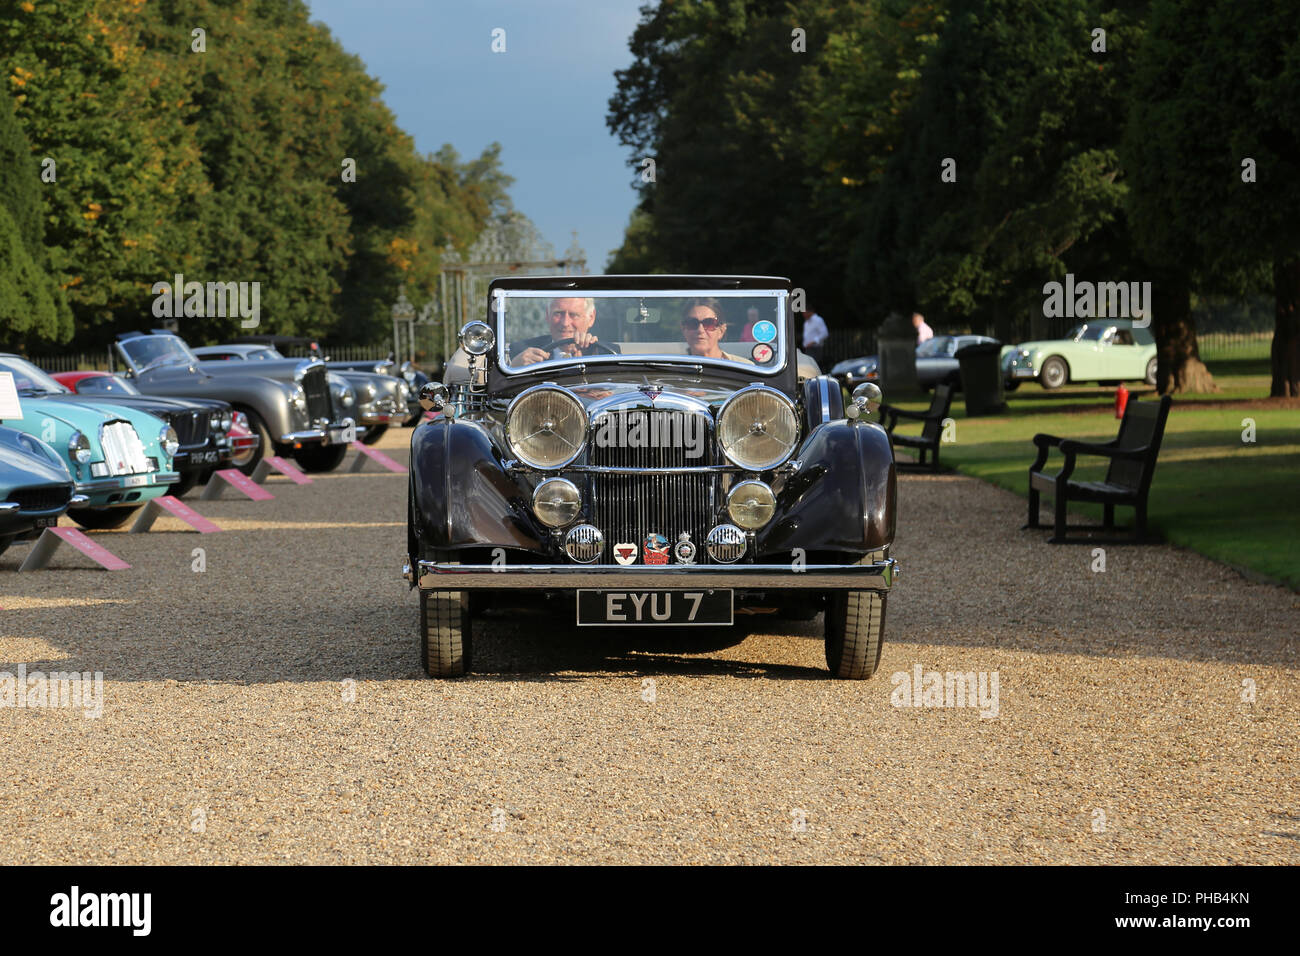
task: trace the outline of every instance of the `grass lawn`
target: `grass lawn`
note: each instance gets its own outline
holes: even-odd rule
[[[1266,357],[1209,358],[1208,363],[1223,393],[1174,399],[1149,499],[1149,526],[1169,541],[1300,589],[1300,408],[1270,408],[1266,401],[1270,380]],[[1008,414],[967,419],[961,393],[955,397],[951,414],[955,441],[942,445],[941,463],[1026,496],[1027,471],[1035,456],[1031,435],[1040,432],[1093,441],[1114,439],[1119,423],[1114,417],[1114,389],[1088,386],[1067,387],[1051,394],[1032,382],[1008,394]],[[1083,481],[1104,478],[1106,459],[1080,457],[1073,476]],[[1101,506],[1071,503],[1071,511],[1100,521]],[[1131,386],[1131,400],[1155,398],[1154,388]],[[1243,442],[1244,418],[1255,421],[1255,442]],[[1132,519],[1132,508],[1116,508],[1116,520],[1122,526]],[[914,410],[928,407],[928,398],[895,403]],[[900,426],[899,433],[919,433],[919,426]],[[1048,469],[1064,460],[1054,451]],[[1044,498],[1044,521],[1050,513],[1050,499]]]

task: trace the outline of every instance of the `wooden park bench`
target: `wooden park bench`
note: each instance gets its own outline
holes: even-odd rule
[[[927,452],[932,452],[931,470],[938,472],[941,436],[944,420],[948,418],[953,392],[951,385],[939,384],[935,388],[929,409],[924,412],[907,411],[887,404],[880,405],[881,421],[895,446],[903,446],[920,450],[918,465],[925,466]],[[900,418],[923,421],[923,428],[920,436],[896,435],[894,430]]]
[[[1049,543],[1081,543],[1099,540],[1095,538],[1071,539],[1067,537],[1066,505],[1069,500],[1103,503],[1103,525],[1086,530],[1114,530],[1114,506],[1123,505],[1135,508],[1134,541],[1146,539],[1147,500],[1171,402],[1169,395],[1157,401],[1129,401],[1116,439],[1101,445],[1043,434],[1034,435],[1033,441],[1038,449],[1037,458],[1029,470],[1029,521],[1025,528],[1038,528],[1040,493],[1053,496],[1055,511],[1054,533]],[[1104,481],[1077,481],[1071,479],[1078,455],[1102,456],[1111,459]],[[1050,450],[1056,447],[1066,459],[1061,470],[1054,475],[1043,472]]]

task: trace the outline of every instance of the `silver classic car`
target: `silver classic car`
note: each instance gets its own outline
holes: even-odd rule
[[[488,606],[498,609],[544,600],[579,627],[734,626],[739,617],[761,614],[824,620],[826,660],[834,677],[869,678],[880,660],[887,595],[894,578],[895,464],[888,436],[863,413],[880,401],[879,388],[863,383],[846,411],[838,383],[824,375],[799,376],[788,280],[768,277],[586,276],[496,279],[491,285],[486,315],[461,329],[459,351],[448,364],[448,382],[424,385],[420,401],[437,415],[412,433],[406,577],[422,598],[419,644],[427,674],[448,678],[471,670],[473,620]],[[753,309],[752,341],[738,340]]]
[[[150,333],[129,333],[119,336],[115,348],[128,367],[127,376],[143,394],[222,399],[246,416],[250,429],[261,438],[257,450],[240,469],[250,474],[263,454],[290,455],[307,471],[329,471],[341,462],[350,443],[356,440],[356,422],[337,404],[346,404],[346,392],[340,401],[332,394],[325,364],[317,360],[285,361],[261,363],[202,361],[178,335],[157,331]]]

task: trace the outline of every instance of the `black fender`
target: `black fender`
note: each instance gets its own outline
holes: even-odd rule
[[[857,555],[890,547],[895,533],[896,495],[896,470],[891,442],[883,428],[873,423],[858,423],[842,419],[817,426],[810,434],[796,454],[801,466],[776,490],[777,515],[755,542],[760,555],[783,554],[782,560],[788,560],[791,550],[852,552]]]
[[[506,454],[486,428],[474,422],[448,419],[441,416],[414,429],[411,441],[408,549],[415,560],[432,550],[503,547],[545,554],[549,551],[548,532],[532,517],[528,490],[505,469]]]
[[[835,379],[827,375],[821,375],[804,381],[802,391],[804,414],[804,426],[809,433],[823,423],[844,419],[843,395],[840,383]]]

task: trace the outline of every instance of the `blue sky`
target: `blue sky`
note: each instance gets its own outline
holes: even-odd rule
[[[606,104],[615,87],[613,72],[631,63],[627,42],[639,18],[641,0],[308,0],[313,19],[325,23],[346,49],[362,58],[369,73],[386,85],[384,100],[422,152],[432,152],[448,141],[465,157],[476,156],[492,141],[501,142],[503,168],[516,179],[511,192],[515,204],[562,254],[576,228],[591,271],[602,272],[608,255],[618,244],[635,199],[629,156],[605,127]],[[492,30],[505,29],[506,53],[492,53]]]

